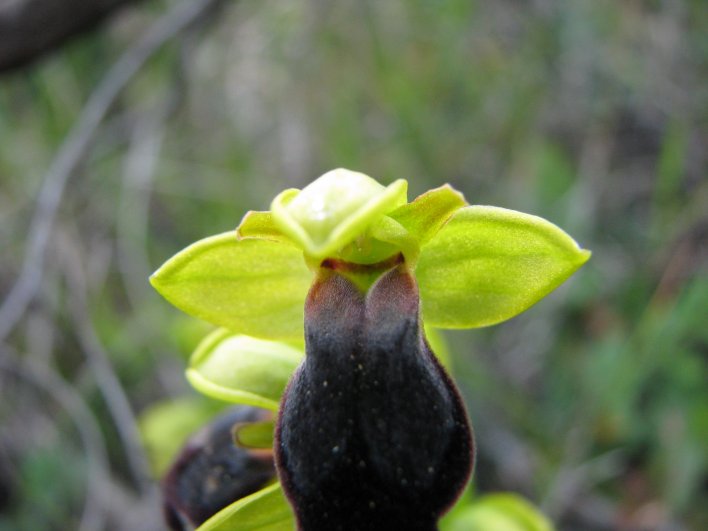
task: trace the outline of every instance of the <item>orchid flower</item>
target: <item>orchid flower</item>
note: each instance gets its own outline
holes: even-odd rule
[[[166,262],[150,279],[154,287],[178,309],[222,327],[198,346],[187,371],[188,380],[199,390],[215,398],[277,410],[278,418],[270,427],[280,482],[236,503],[209,519],[200,529],[227,529],[235,517],[261,506],[282,517],[283,529],[292,529],[293,514],[300,530],[391,529],[436,530],[439,517],[452,505],[467,481],[473,465],[474,444],[467,415],[454,383],[433,352],[427,337],[434,328],[470,328],[492,325],[514,317],[554,290],[591,256],[560,228],[541,218],[497,207],[468,205],[462,195],[446,184],[407,202],[407,182],[399,179],[386,187],[364,174],[337,168],[300,190],[286,189],[273,200],[270,212],[248,212],[236,230],[195,242]],[[239,437],[249,439],[246,428]]]

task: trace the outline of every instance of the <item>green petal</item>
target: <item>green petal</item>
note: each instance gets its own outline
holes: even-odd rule
[[[303,333],[303,303],[313,277],[304,262],[301,251],[289,245],[262,239],[237,239],[233,231],[203,239],[182,250],[166,262],[149,280],[159,293],[178,308],[195,317],[253,336],[272,339],[299,338]]]
[[[418,197],[410,203],[406,204],[391,212],[387,215],[399,223],[422,245],[432,238],[450,218],[454,212],[468,204],[462,194],[447,184],[428,191]]]
[[[293,512],[278,482],[247,497],[241,499],[223,509],[200,526],[196,531],[295,531],[295,521]]]
[[[275,411],[290,377],[304,355],[302,351],[285,344],[232,333],[226,330],[218,330],[205,338],[193,354],[186,374],[189,381],[197,390],[213,398],[230,402],[261,407]]]
[[[274,434],[275,424],[275,420],[266,420],[268,421],[253,422],[238,424],[234,427],[233,433],[234,441],[237,445],[245,448],[256,449],[264,449],[273,447]]]
[[[407,181],[398,179],[388,187],[384,187],[373,179],[363,174],[343,169],[336,169],[325,174],[300,191],[295,189],[286,190],[276,197],[271,206],[274,218],[281,231],[289,236],[303,248],[306,254],[316,259],[320,259],[335,255],[338,250],[350,243],[365,232],[369,226],[383,215],[406,202]]]
[[[551,531],[555,528],[541,512],[528,502],[517,495],[503,493],[501,494],[493,494],[482,497],[471,506],[463,510],[445,526],[444,531]]]
[[[506,209],[484,206],[470,206],[458,210],[449,221],[422,250],[416,271],[421,293],[423,316],[428,324],[443,328],[465,328],[492,325],[508,319],[527,309],[558,286],[589,259],[591,252],[579,248],[576,242],[555,225],[541,218]]]
[[[260,239],[280,242],[296,246],[298,245],[280,230],[275,222],[272,213],[268,211],[248,211],[244,217],[236,230],[237,239]]]
[[[402,252],[408,264],[412,266],[416,263],[420,252],[420,247],[418,239],[410,234],[407,229],[397,221],[390,217],[385,215],[375,223],[370,232],[371,236],[377,240],[390,244],[387,254],[378,257],[380,261],[389,256]]]

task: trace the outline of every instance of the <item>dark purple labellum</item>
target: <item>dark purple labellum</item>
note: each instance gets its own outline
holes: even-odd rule
[[[473,464],[473,442],[466,412],[455,386],[430,350],[420,326],[418,289],[413,277],[402,264],[385,273],[365,295],[339,273],[323,268],[309,293],[305,308],[306,358],[292,379],[283,400],[276,433],[276,461],[283,487],[294,508],[300,528],[305,531],[436,530],[439,517],[454,502],[467,481]]]
[[[238,447],[233,442],[232,429],[237,423],[263,421],[269,412],[253,407],[237,406],[222,414],[192,437],[186,444],[163,480],[164,510],[168,526],[175,531],[186,531],[194,529],[224,507],[260,489],[275,477],[275,469],[271,453],[267,451],[253,451]]]

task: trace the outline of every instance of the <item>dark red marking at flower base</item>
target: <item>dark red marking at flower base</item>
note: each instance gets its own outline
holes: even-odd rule
[[[276,476],[272,456],[262,451],[251,451],[235,446],[232,437],[232,429],[235,424],[265,420],[270,413],[254,407],[237,406],[220,415],[187,442],[162,482],[165,518],[170,529],[181,531],[194,529],[224,507],[262,488]]]
[[[382,261],[370,264],[361,264],[348,262],[338,259],[330,258],[323,260],[320,265],[322,268],[331,269],[335,271],[356,273],[379,272],[388,270],[395,266],[403,263],[404,259],[402,254],[398,253]]]
[[[437,520],[456,499],[469,477],[473,462],[473,441],[465,410],[455,386],[429,348],[420,326],[418,290],[413,276],[401,264],[383,275],[364,296],[351,282],[333,270],[322,270],[310,291],[305,308],[306,357],[292,379],[285,394],[276,431],[276,461],[283,487],[295,510],[301,531],[340,531],[437,530]]]

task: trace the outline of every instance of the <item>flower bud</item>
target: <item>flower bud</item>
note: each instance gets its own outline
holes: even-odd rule
[[[261,421],[269,414],[264,410],[246,406],[238,406],[228,410],[202,429],[187,442],[162,482],[165,517],[169,527],[176,531],[186,531],[194,529],[227,505],[260,489],[274,478],[275,472],[272,454],[267,451],[253,451],[238,447],[233,443],[232,430],[235,424]]]

